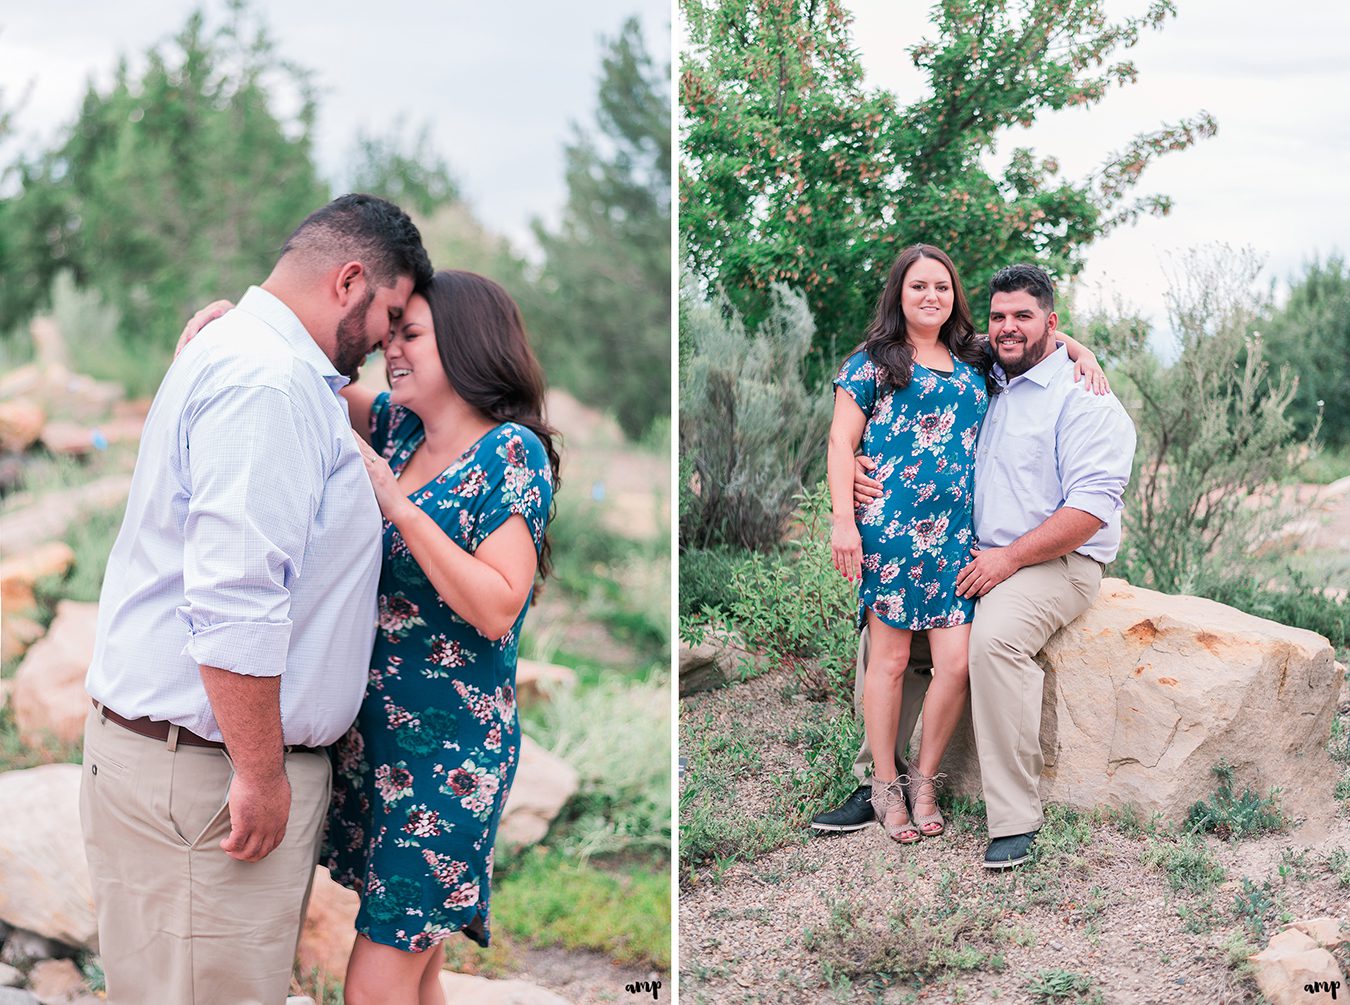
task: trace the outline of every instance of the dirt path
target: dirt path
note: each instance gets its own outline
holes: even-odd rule
[[[1268,936],[1278,930],[1282,911],[1299,918],[1333,914],[1350,923],[1350,869],[1334,866],[1336,849],[1350,849],[1350,821],[1344,813],[1263,838],[1229,844],[1210,838],[1204,846],[1226,875],[1201,893],[1172,890],[1165,868],[1144,862],[1145,852],[1173,843],[1145,831],[1084,819],[1047,825],[1043,861],[1010,874],[988,874],[979,863],[986,843],[982,818],[967,812],[951,819],[948,834],[912,847],[895,846],[876,827],[837,836],[812,836],[798,823],[782,847],[726,868],[699,868],[680,894],[681,1000],[693,1003],[900,1001],[1028,1003],[1047,1000],[1032,993],[1030,985],[1040,971],[1057,969],[1087,976],[1103,1003],[1256,1002],[1255,986],[1234,967],[1250,949],[1231,952],[1229,946],[1258,941],[1243,925],[1235,904],[1248,877],[1268,899],[1259,911]],[[696,758],[720,757],[709,738],[753,709],[753,720],[735,734],[753,748],[756,760],[784,776],[806,768],[804,753],[783,738],[797,736],[810,712],[794,696],[791,678],[780,672],[683,701],[680,752]],[[764,771],[728,772],[720,811],[751,816],[776,810],[763,791]],[[936,951],[950,966],[925,982],[911,974],[889,983],[874,980],[875,972],[924,963]]]

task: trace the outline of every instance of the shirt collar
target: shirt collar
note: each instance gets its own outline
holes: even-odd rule
[[[1002,386],[1009,387],[1021,380],[1028,380],[1044,388],[1048,387],[1054,377],[1068,360],[1066,347],[1061,343],[1055,351],[1027,371],[1009,380],[1000,364],[994,364],[994,375]]]
[[[238,303],[237,308],[252,314],[279,334],[297,356],[316,370],[335,393],[350,382],[349,378],[337,372],[332,362],[321,349],[290,307],[273,294],[257,286],[251,286]]]

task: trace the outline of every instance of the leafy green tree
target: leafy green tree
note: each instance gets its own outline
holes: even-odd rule
[[[311,138],[316,104],[305,73],[283,60],[262,28],[253,24],[242,0],[230,4],[227,24],[209,32],[200,13],[193,15],[168,47],[151,49],[145,71],[134,80],[124,60],[106,91],[89,85],[77,118],[57,149],[17,164],[18,192],[0,202],[0,217],[9,236],[0,247],[0,316],[21,320],[43,305],[55,274],[68,269],[81,287],[95,290],[122,314],[122,336],[130,343],[163,351],[171,347],[182,321],[193,308],[220,295],[238,296],[248,283],[267,273],[285,234],[330,195],[311,163]],[[296,89],[301,98],[299,111],[286,119],[273,112],[269,96],[282,85]]]
[[[638,20],[628,20],[603,58],[595,135],[579,131],[566,150],[568,201],[556,231],[535,223],[535,235],[545,255],[541,274],[525,305],[540,356],[552,382],[569,388],[586,402],[610,409],[628,434],[640,435],[659,417],[670,414],[670,226],[670,119],[667,68],[656,65],[646,50]]]
[[[1343,257],[1334,254],[1324,262],[1316,260],[1306,266],[1302,275],[1292,283],[1288,299],[1280,308],[1270,311],[1261,328],[1266,358],[1275,366],[1287,365],[1299,382],[1289,410],[1299,434],[1305,437],[1320,425],[1319,439],[1328,447],[1341,450],[1350,448],[1350,337],[1350,271]]]
[[[1113,88],[1135,80],[1134,64],[1112,59],[1176,12],[1170,0],[1155,0],[1143,15],[1111,21],[1099,0],[943,0],[934,6],[935,36],[907,50],[928,83],[924,94],[903,107],[894,95],[865,85],[845,6],[840,0],[682,0],[691,44],[680,79],[684,157],[680,166],[681,228],[699,276],[724,288],[752,325],[766,314],[773,283],[784,282],[806,291],[817,325],[818,373],[832,367],[843,350],[860,339],[890,263],[902,247],[920,241],[937,244],[953,255],[980,317],[983,286],[996,268],[1015,260],[1037,259],[1064,280],[1081,270],[1083,250],[1093,239],[1143,214],[1165,214],[1171,203],[1163,196],[1129,198],[1149,162],[1215,133],[1215,121],[1205,113],[1133,138],[1094,175],[1077,181],[1062,178],[1056,159],[1015,148],[1002,175],[991,174],[984,165],[1004,133],[1045,111],[1097,103]]]

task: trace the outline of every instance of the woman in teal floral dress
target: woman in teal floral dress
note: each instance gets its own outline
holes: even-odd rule
[[[467,272],[438,272],[426,293],[413,296],[385,351],[392,391],[375,397],[356,389],[348,397],[354,426],[368,432],[367,462],[386,523],[379,595],[379,623],[366,696],[356,723],[335,749],[334,789],[326,841],[327,863],[335,879],[362,894],[345,990],[347,1002],[438,1002],[442,953],[423,953],[457,931],[487,946],[493,845],[522,746],[514,692],[517,648],[536,573],[548,571],[547,527],[558,463],[551,430],[542,420],[543,384],[515,304],[497,284]]]

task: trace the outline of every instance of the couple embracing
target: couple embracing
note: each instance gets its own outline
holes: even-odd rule
[[[147,417],[127,507],[102,586],[95,652],[85,685],[93,703],[85,730],[81,811],[109,1003],[279,1005],[286,997],[304,907],[318,860],[362,898],[344,992],[348,1003],[441,1004],[439,943],[458,931],[487,946],[493,845],[522,744],[514,693],[518,638],[537,576],[549,570],[546,531],[557,473],[556,435],[543,418],[543,379],[514,302],[498,284],[467,272],[433,272],[415,225],[397,206],[369,195],[347,195],[311,214],[288,239],[269,277],[238,301],[206,308],[191,319]],[[351,382],[368,353],[383,347],[393,391],[377,395]]]
[[[1044,819],[1037,787],[1043,763],[1039,742],[1043,673],[1034,657],[1052,634],[1088,608],[1120,543],[1120,513],[1135,446],[1134,428],[1089,351],[1059,331],[1049,275],[1035,265],[1013,265],[992,277],[988,337],[976,334],[956,268],[945,252],[923,244],[906,249],[892,266],[866,339],[838,370],[828,458],[834,565],[859,588],[858,621],[861,637],[855,693],[866,735],[854,769],[861,784],[843,805],[812,820],[817,831],[854,830],[877,820],[892,839],[906,844],[941,835],[945,825],[937,801],[941,760],[969,697],[991,840],[983,864],[993,870],[1025,862]],[[905,750],[922,706],[924,726],[917,761],[905,764]]]

